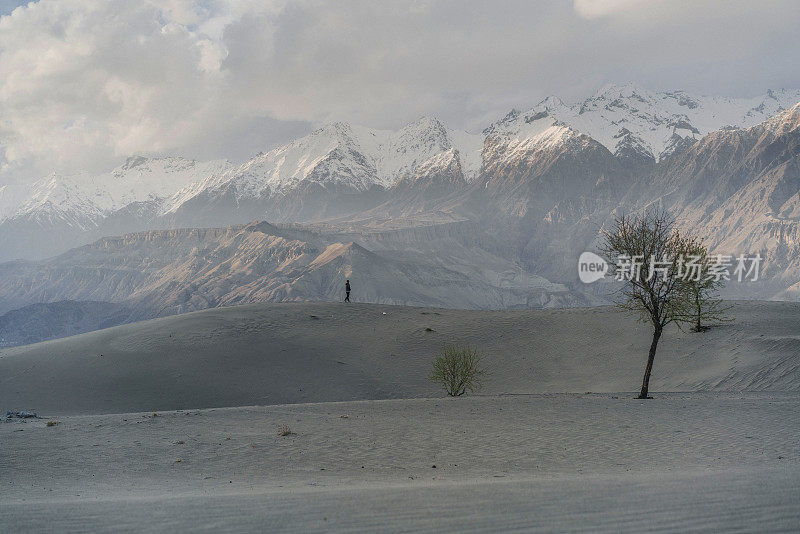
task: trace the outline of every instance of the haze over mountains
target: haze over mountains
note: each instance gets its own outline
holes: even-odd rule
[[[14,262],[1,265],[0,312],[40,302],[70,299],[126,303],[143,317],[233,303],[263,300],[338,300],[342,276],[359,277],[358,298],[374,302],[472,308],[522,308],[600,303],[599,290],[578,284],[574,265],[580,252],[591,248],[600,228],[615,214],[657,206],[672,210],[682,226],[701,236],[712,249],[722,253],[760,253],[764,258],[761,283],[728,284],[729,297],[798,299],[800,287],[800,91],[772,91],[751,100],[698,96],[679,91],[658,94],[632,85],[605,87],[583,102],[568,105],[553,96],[524,112],[514,110],[478,134],[454,131],[434,118],[423,118],[393,133],[336,122],[238,165],[225,161],[197,162],[175,157],[133,157],[106,175],[47,176],[25,192],[0,190],[0,260],[41,260],[116,235],[41,263]],[[214,231],[158,231],[178,228],[222,228]]]
[[[770,91],[762,97],[743,99],[693,96],[683,92],[653,93],[630,84],[623,86],[606,86],[584,102],[568,105],[551,96],[524,113],[515,110],[477,135],[451,130],[434,118],[423,118],[395,132],[375,130],[344,123],[330,123],[311,134],[238,165],[225,161],[198,162],[176,157],[130,157],[125,164],[103,175],[48,176],[35,183],[29,191],[0,191],[0,237],[3,245],[0,259],[34,259],[47,257],[103,236],[154,228],[241,223],[256,220],[311,222],[359,212],[398,196],[418,181],[445,180],[450,190],[491,178],[490,168],[525,163],[530,157],[588,136],[618,159],[652,164],[685,149],[712,130],[753,127],[800,101],[800,91]],[[54,250],[53,232],[65,238]]]

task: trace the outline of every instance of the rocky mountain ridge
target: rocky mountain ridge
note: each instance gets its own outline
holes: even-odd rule
[[[178,158],[132,157],[118,168],[102,175],[48,176],[24,192],[0,191],[0,260],[47,257],[104,236],[143,230],[189,226],[224,226],[255,220],[313,222],[351,216],[380,206],[405,215],[424,209],[448,194],[487,179],[499,167],[512,168],[531,155],[564,147],[605,147],[629,173],[649,172],[653,165],[687,149],[711,131],[754,126],[800,100],[800,91],[769,91],[764,96],[748,99],[696,96],[681,91],[657,93],[630,84],[606,86],[587,100],[569,105],[552,96],[525,112],[513,111],[478,135],[452,130],[434,118],[423,118],[394,132],[340,123],[328,124],[306,136],[255,157],[239,166],[226,161],[197,162]],[[417,178],[424,178],[419,186],[410,186]]]

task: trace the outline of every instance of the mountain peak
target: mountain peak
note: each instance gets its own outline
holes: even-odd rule
[[[147,162],[148,158],[144,156],[140,155],[135,155],[127,158],[125,162],[121,168],[124,170],[132,169]]]
[[[405,126],[403,129],[414,128],[444,128],[444,124],[435,116],[423,116]]]
[[[649,91],[634,82],[628,82],[624,84],[608,83],[604,85],[597,91],[593,95],[589,100],[622,98],[628,98],[635,95],[644,96],[648,95]]]
[[[539,102],[535,108],[544,108],[549,109],[562,107],[566,105],[560,98],[554,95],[550,95],[545,98]]]
[[[800,102],[799,102],[784,110],[767,121],[763,125],[771,129],[776,133],[781,134],[800,128]]]
[[[434,117],[424,116],[405,126],[397,132],[396,137],[410,142],[414,136],[420,140],[427,138],[431,142],[436,142],[444,148],[450,145],[447,129],[441,121]]]
[[[318,129],[314,131],[311,135],[324,135],[333,136],[352,135],[353,128],[350,123],[342,121],[335,121],[322,124]]]

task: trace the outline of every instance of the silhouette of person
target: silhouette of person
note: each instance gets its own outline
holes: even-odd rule
[[[346,282],[345,286],[346,296],[344,301],[346,302],[350,302],[350,296],[351,288],[349,280],[349,278]]]

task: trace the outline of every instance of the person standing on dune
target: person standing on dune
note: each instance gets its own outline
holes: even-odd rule
[[[346,281],[345,287],[346,295],[344,302],[350,302],[350,296],[351,288],[350,283],[348,278]]]

